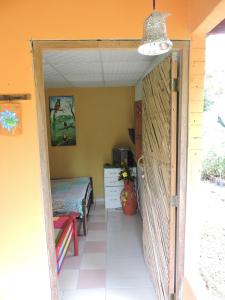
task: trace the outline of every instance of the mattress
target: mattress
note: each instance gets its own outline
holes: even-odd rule
[[[78,178],[66,179],[61,179],[51,180],[51,188],[53,207],[53,211],[61,211],[64,213],[74,212],[73,211],[80,213],[81,218],[83,215],[83,211],[82,206],[83,200],[88,198],[91,192],[91,186],[89,177],[76,177]]]

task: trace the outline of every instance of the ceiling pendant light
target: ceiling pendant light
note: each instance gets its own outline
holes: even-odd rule
[[[144,25],[144,29],[143,38],[139,47],[138,48],[138,52],[143,55],[147,55],[151,56],[163,54],[171,50],[173,45],[169,38],[167,36],[166,21],[166,17],[170,15],[171,14],[158,12],[155,9],[155,0],[153,0],[153,11],[151,15],[145,20]]]

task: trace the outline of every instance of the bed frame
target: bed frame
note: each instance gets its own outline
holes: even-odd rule
[[[91,190],[88,196],[89,188],[87,188],[86,194],[84,199],[83,200],[82,206],[83,212],[83,217],[81,217],[79,218],[83,226],[83,235],[86,236],[88,231],[87,222],[89,214],[90,208],[91,208],[91,204],[94,204],[94,200],[93,185],[93,181],[91,176],[89,185],[90,183]],[[79,226],[79,230],[78,231],[80,235],[80,227],[82,226]]]
[[[90,178],[89,176],[90,181],[87,188],[84,198],[82,201],[82,208],[83,216],[81,217],[79,213],[79,215],[77,218],[77,219],[79,222],[78,231],[79,235],[83,235],[86,236],[87,234],[88,229],[87,222],[91,206],[94,202],[93,182],[92,177],[91,176]],[[55,216],[65,215],[65,212],[56,211],[52,214]],[[70,213],[69,211],[68,214]],[[82,232],[81,230],[82,228]]]

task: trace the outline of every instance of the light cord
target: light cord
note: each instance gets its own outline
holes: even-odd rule
[[[156,5],[155,0],[153,0],[153,11],[155,11],[155,7]]]

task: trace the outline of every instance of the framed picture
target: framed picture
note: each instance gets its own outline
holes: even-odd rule
[[[49,96],[49,104],[50,124],[50,128],[51,146],[65,146],[76,145],[76,131],[75,108],[75,102],[73,96]]]

